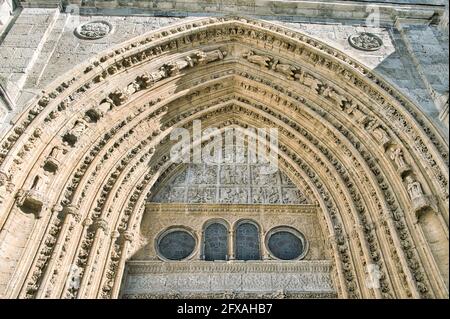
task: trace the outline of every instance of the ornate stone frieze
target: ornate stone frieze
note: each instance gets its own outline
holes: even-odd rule
[[[330,275],[330,264],[323,261],[316,261],[288,262],[278,263],[262,261],[263,262],[231,263],[209,262],[193,262],[170,264],[159,262],[132,262],[127,265],[128,272],[121,295],[131,295],[141,294],[148,295],[153,293],[155,297],[170,293],[187,294],[194,294],[200,291],[204,293],[225,293],[229,291],[238,291],[242,293],[272,294],[282,291],[286,293],[303,293],[332,294],[334,290]]]

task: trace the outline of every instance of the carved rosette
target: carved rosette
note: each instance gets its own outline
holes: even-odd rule
[[[97,20],[95,21],[91,21],[81,25],[76,28],[75,31],[76,36],[82,39],[93,40],[102,38],[106,36],[113,31],[113,27],[111,23],[103,20]]]
[[[355,34],[349,36],[348,40],[351,46],[359,50],[366,51],[375,51],[380,49],[383,44],[383,41],[376,35],[372,33],[366,32],[363,32]]]

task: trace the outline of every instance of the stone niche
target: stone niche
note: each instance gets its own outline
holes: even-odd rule
[[[319,209],[318,205],[288,205],[196,204],[148,203],[141,225],[141,235],[145,243],[131,258],[126,265],[121,292],[121,298],[244,298],[330,298],[336,296],[331,274],[332,264],[324,240],[318,216]],[[278,230],[290,230],[302,238],[302,252],[298,257],[287,260],[276,257],[268,244],[270,236]],[[228,252],[225,259],[211,261],[205,259],[205,229],[214,222],[226,226],[227,246]],[[237,228],[243,223],[249,222],[257,227],[259,238],[257,238],[260,255],[256,260],[240,260],[235,253],[237,248]],[[175,260],[167,259],[158,248],[162,237],[174,230],[185,231],[193,236],[189,246],[190,251],[182,258]],[[178,240],[185,240],[181,236]]]

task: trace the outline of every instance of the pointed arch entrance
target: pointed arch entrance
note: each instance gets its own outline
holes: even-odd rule
[[[21,113],[1,141],[0,166],[1,173],[0,258],[0,295],[7,297],[113,298],[118,296],[126,260],[141,247],[139,230],[149,190],[176,168],[169,160],[169,134],[174,127],[189,127],[194,119],[201,119],[204,126],[224,127],[228,125],[279,128],[279,164],[296,185],[306,185],[317,202],[334,269],[333,278],[337,295],[343,298],[448,297],[448,145],[440,134],[415,105],[378,75],[334,48],[300,33],[268,22],[234,17],[196,19],[167,27],[129,41],[99,56],[93,63],[79,66],[56,81]],[[369,269],[376,269],[380,285],[366,285]]]

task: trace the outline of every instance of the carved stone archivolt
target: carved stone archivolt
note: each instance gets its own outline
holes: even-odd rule
[[[76,67],[64,80],[51,85],[19,115],[0,143],[0,248],[9,264],[0,259],[0,296],[35,298],[118,298],[127,259],[147,243],[140,233],[140,225],[149,192],[160,187],[181,169],[170,162],[168,137],[174,126],[191,129],[192,119],[201,119],[204,127],[278,127],[280,144],[279,165],[295,186],[313,203],[317,203],[320,228],[333,266],[331,274],[337,296],[343,298],[448,298],[448,271],[445,267],[448,225],[448,146],[445,140],[415,105],[379,76],[341,52],[302,34],[267,22],[236,17],[193,19],[146,34],[110,51],[100,54],[94,62]],[[366,286],[368,264],[376,266],[380,273],[379,289]],[[15,239],[7,236],[14,229]],[[36,238],[32,243],[26,244],[28,238]],[[431,233],[428,224],[434,225]]]

